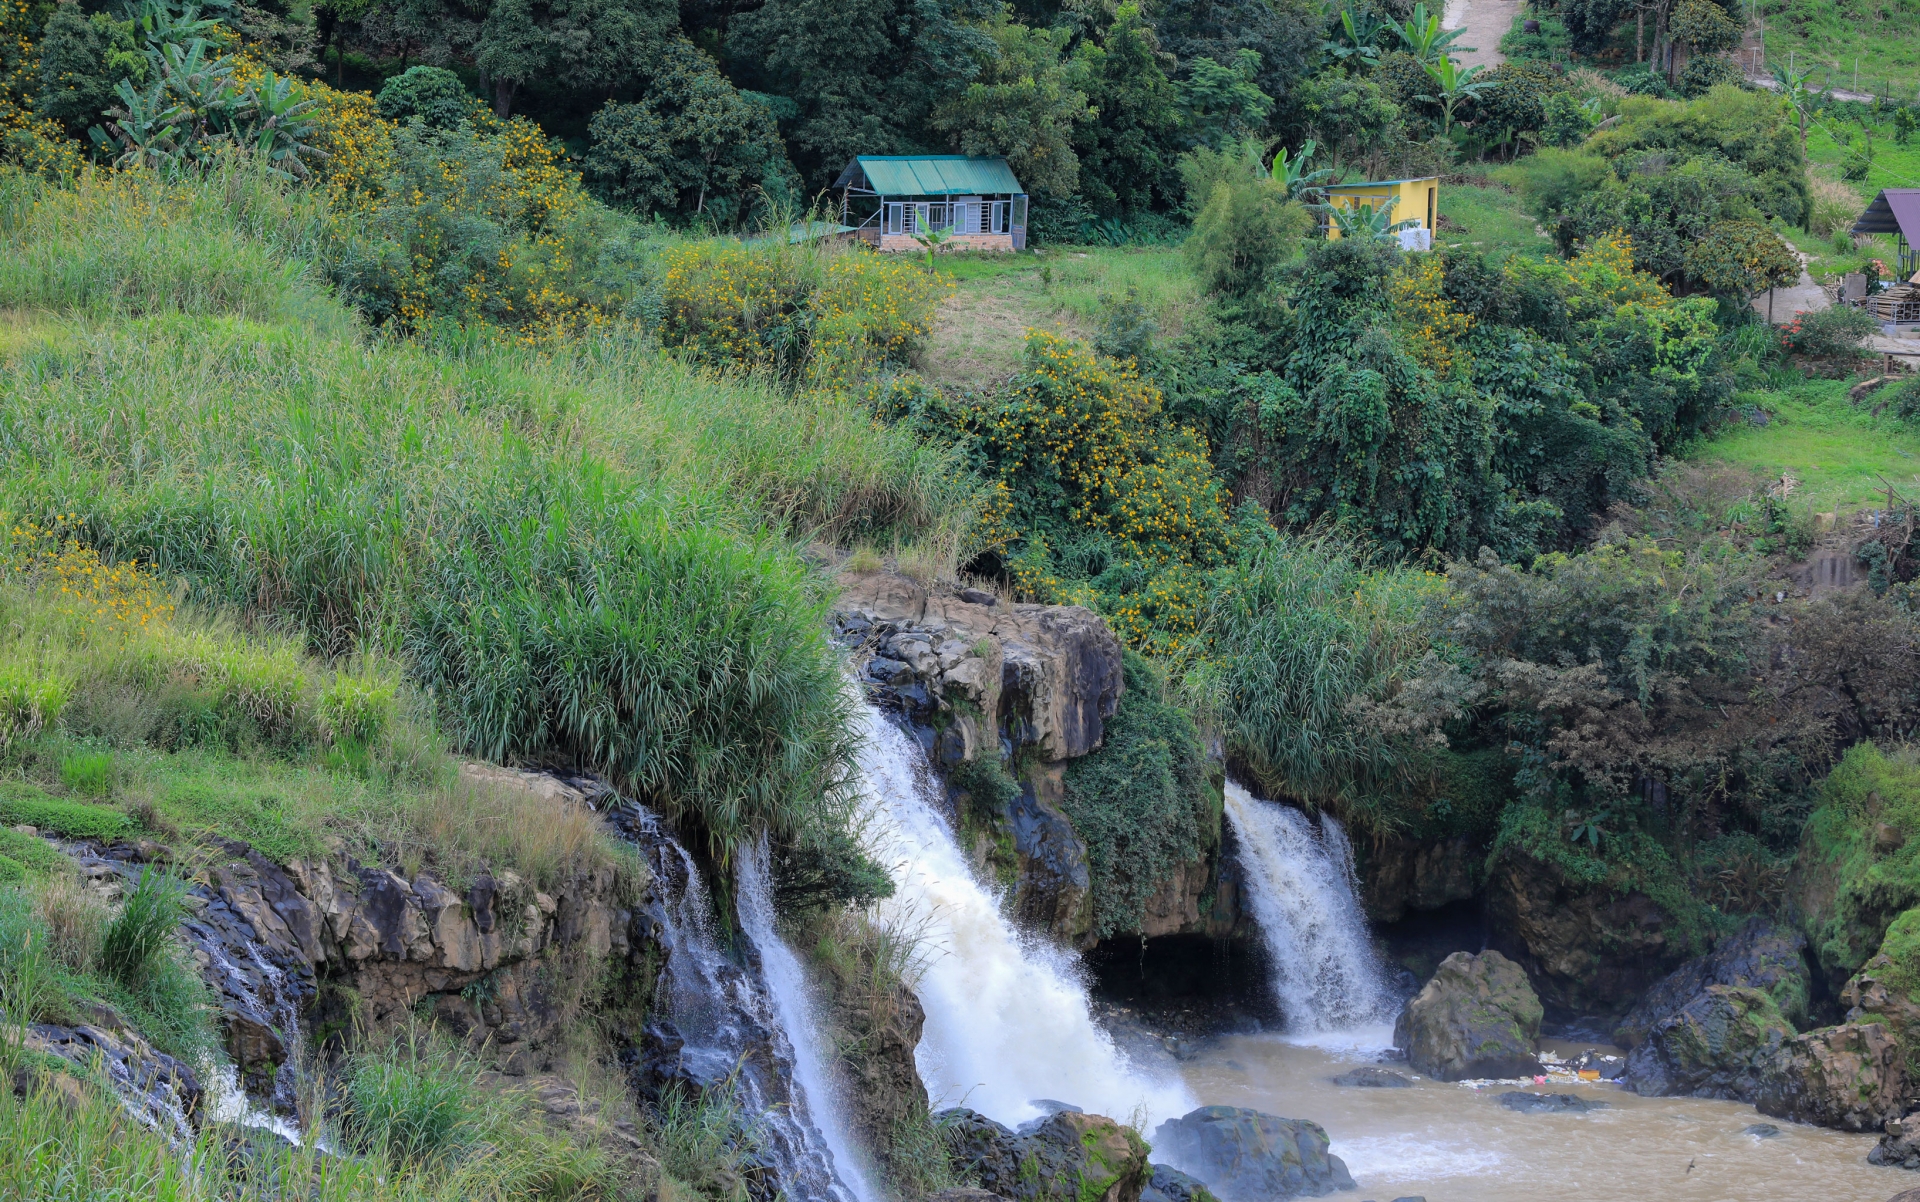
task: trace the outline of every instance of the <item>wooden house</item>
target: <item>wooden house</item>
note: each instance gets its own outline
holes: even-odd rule
[[[841,223],[853,227],[855,236],[885,251],[922,249],[917,237],[944,231],[947,245],[957,249],[1014,251],[1025,247],[1028,198],[1004,158],[955,155],[858,156],[846,166],[832,187],[842,192]]]
[[[1322,189],[1329,205],[1349,208],[1369,203],[1377,213],[1390,200],[1395,201],[1391,219],[1396,223],[1409,220],[1419,222],[1415,229],[1428,231],[1428,245],[1438,216],[1437,202],[1438,176],[1329,185]],[[1338,239],[1340,234],[1337,224],[1323,218],[1327,238]],[[1403,245],[1410,240],[1402,237]]]

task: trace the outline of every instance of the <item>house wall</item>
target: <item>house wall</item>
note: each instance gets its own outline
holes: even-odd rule
[[[1011,251],[1015,249],[1014,238],[1011,233],[998,234],[964,234],[951,237],[942,244],[947,248],[958,250],[989,251]],[[883,251],[895,251],[918,252],[926,249],[909,234],[885,234],[878,236],[878,247]]]
[[[1337,187],[1329,189],[1328,202],[1344,207],[1368,202],[1377,210],[1391,197],[1398,196],[1392,218],[1396,222],[1416,217],[1423,228],[1431,229],[1438,214],[1437,195],[1438,179],[1430,178],[1406,181],[1390,186],[1344,189]],[[1337,240],[1339,236],[1337,225],[1330,228],[1328,238]],[[1430,217],[1428,198],[1430,189],[1434,196],[1433,212]]]

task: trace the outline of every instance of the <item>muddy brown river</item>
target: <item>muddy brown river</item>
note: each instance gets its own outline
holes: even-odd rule
[[[1607,1082],[1549,1086],[1537,1092],[1573,1092],[1608,1104],[1606,1109],[1577,1114],[1527,1114],[1505,1110],[1495,1099],[1512,1085],[1480,1090],[1422,1079],[1405,1089],[1337,1088],[1329,1079],[1358,1064],[1373,1063],[1390,1034],[1384,1029],[1316,1046],[1272,1035],[1232,1036],[1209,1042],[1181,1071],[1193,1094],[1210,1104],[1242,1105],[1282,1116],[1312,1119],[1323,1126],[1360,1187],[1357,1193],[1335,1195],[1360,1200],[1420,1195],[1432,1202],[1878,1202],[1920,1184],[1920,1173],[1870,1166],[1864,1158],[1877,1139],[1767,1119],[1743,1103],[1679,1098],[1642,1099]],[[1759,1123],[1779,1129],[1770,1139],[1744,1132]],[[1564,1056],[1592,1045],[1547,1045]]]

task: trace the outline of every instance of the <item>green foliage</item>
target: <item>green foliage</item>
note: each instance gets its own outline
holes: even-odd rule
[[[1226,66],[1205,56],[1190,64],[1188,77],[1179,88],[1185,123],[1200,143],[1217,151],[1232,147],[1257,134],[1264,128],[1275,101],[1256,85],[1261,60],[1256,50],[1241,48]]]
[[[25,824],[72,838],[111,839],[128,834],[133,827],[126,815],[116,809],[57,800],[27,785],[0,786],[0,821],[10,824]]]
[[[185,884],[175,877],[145,867],[136,888],[128,895],[119,914],[105,927],[99,960],[105,973],[126,988],[136,988],[152,974],[156,961],[169,954],[174,934],[184,914]]]
[[[443,68],[423,65],[412,67],[388,79],[376,96],[376,108],[381,118],[403,124],[416,116],[429,128],[452,129],[472,121],[484,111],[484,105],[468,91],[457,75]]]
[[[1742,25],[1725,7],[1710,0],[1679,0],[1668,19],[1668,33],[1674,40],[1689,47],[1697,59],[1716,55],[1739,47],[1744,31]]]
[[[732,87],[709,56],[681,37],[668,41],[645,93],[633,104],[610,101],[592,118],[585,173],[588,183],[609,203],[642,214],[657,213],[684,220],[697,218],[722,227],[736,225],[764,204],[791,206],[799,187],[768,108]]]
[[[1837,361],[1844,364],[1869,357],[1863,346],[1864,340],[1879,331],[1879,325],[1872,316],[1861,309],[1837,305],[1800,315],[1782,328],[1782,344],[1789,353],[1813,359]]]
[[[1086,40],[1077,53],[1085,63],[1084,87],[1090,107],[1098,112],[1098,120],[1076,123],[1074,149],[1080,165],[1080,194],[1102,218],[1171,210],[1178,204],[1179,189],[1175,164],[1182,124],[1177,104],[1178,94],[1162,62],[1154,27],[1135,2],[1119,5],[1111,23],[1100,37]]]
[[[1378,178],[1371,170],[1382,150],[1400,141],[1403,117],[1412,117],[1405,109],[1430,83],[1418,62],[1407,55],[1388,55],[1371,79],[1330,72],[1304,79],[1287,100],[1301,129],[1315,138],[1330,153],[1326,163],[1339,174],[1343,164],[1363,172],[1361,178]],[[1397,66],[1406,66],[1417,76],[1418,84],[1403,97],[1381,80],[1391,80]]]
[[[1442,31],[1442,12],[1430,13],[1424,0],[1418,0],[1407,20],[1393,27],[1393,31],[1406,51],[1421,62],[1429,64],[1450,58],[1456,41],[1465,33],[1464,27]]]
[[[1799,257],[1787,243],[1765,225],[1755,221],[1731,221],[1716,224],[1704,237],[1686,250],[1686,273],[1719,294],[1743,303],[1757,293],[1796,282],[1802,269]]]
[[[59,123],[70,138],[85,138],[88,127],[99,121],[114,99],[114,87],[123,77],[144,83],[148,67],[144,43],[135,20],[116,20],[106,12],[88,13],[77,0],[62,0],[49,14],[41,42],[36,112]]]
[[[477,1066],[468,1067],[459,1055],[427,1033],[411,1027],[396,1035],[386,1047],[354,1057],[347,1074],[347,1133],[358,1150],[411,1166],[429,1165],[475,1141],[478,1105],[475,1100]]]
[[[1473,109],[1473,118],[1477,127],[1485,127],[1495,131],[1534,132],[1545,130],[1549,122],[1545,103],[1551,98],[1568,92],[1564,80],[1551,68],[1537,63],[1507,62],[1487,73],[1488,88],[1478,96]]]
[[[1017,177],[1032,191],[1066,197],[1079,188],[1079,160],[1074,148],[1078,128],[1095,120],[1086,90],[1088,60],[1066,53],[1072,35],[1068,29],[1038,30],[1013,21],[1003,12],[987,29],[994,41],[990,52],[982,55],[978,72],[965,88],[936,107],[930,119],[933,127],[946,133],[960,153],[981,155],[1004,154]]]
[[[1690,99],[1702,96],[1718,87],[1744,85],[1745,77],[1740,68],[1727,58],[1714,55],[1691,58],[1680,74],[1678,84],[1681,95]]]
[[[1191,862],[1217,837],[1216,801],[1204,750],[1189,714],[1168,700],[1163,675],[1136,652],[1123,651],[1124,688],[1117,712],[1106,722],[1102,744],[1094,753],[1069,762],[1061,806],[1086,845],[1094,899],[1093,936],[1104,939],[1117,932],[1140,929],[1147,902],[1178,866]]]
[[[1818,806],[1807,819],[1800,841],[1797,899],[1814,961],[1835,980],[1843,980],[1859,969],[1880,946],[1897,917],[1920,903],[1920,766],[1909,749],[1885,751],[1869,742],[1848,749],[1819,788]],[[1904,838],[1900,846],[1890,848],[1877,832],[1885,825]]]
[[[115,764],[112,752],[76,752],[66,757],[60,765],[60,779],[70,789],[85,796],[104,797],[112,792],[115,774]]]
[[[0,828],[0,858],[8,862],[4,868],[8,880],[15,881],[25,880],[30,876],[44,876],[67,870],[71,861],[39,838],[14,831],[10,828]]]
[[[1195,212],[1192,233],[1185,244],[1188,259],[1207,290],[1233,297],[1252,297],[1272,286],[1279,268],[1293,256],[1311,226],[1307,212],[1291,200],[1287,185],[1262,175],[1253,144],[1244,144],[1222,153],[1203,148],[1181,163],[1187,180],[1189,201]]]

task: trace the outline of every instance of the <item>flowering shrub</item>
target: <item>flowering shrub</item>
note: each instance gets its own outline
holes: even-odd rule
[[[1406,267],[1394,280],[1391,291],[1395,314],[1412,356],[1442,378],[1453,373],[1457,365],[1463,375],[1469,370],[1470,361],[1462,344],[1474,321],[1444,294],[1445,264],[1437,255],[1410,256]]]
[[[52,530],[25,519],[6,523],[5,543],[0,544],[0,574],[24,580],[54,598],[56,611],[93,625],[130,630],[167,624],[176,609],[170,590],[156,573],[135,563],[111,563],[64,531],[72,518],[61,514]]]
[[[26,0],[0,0],[0,161],[34,173],[57,178],[72,176],[82,163],[80,145],[70,139],[56,121],[35,114],[31,93],[37,92],[41,60],[36,28],[44,14]]]
[[[810,305],[813,324],[809,377],[816,387],[845,390],[859,377],[884,364],[902,362],[932,331],[938,305],[953,293],[953,280],[906,260],[857,250],[830,259],[824,278]]]
[[[1864,310],[1842,305],[1807,313],[1800,313],[1781,329],[1781,344],[1788,353],[1810,359],[1846,362],[1863,357],[1866,353],[1861,346],[1862,340],[1878,331],[1878,323]]]

